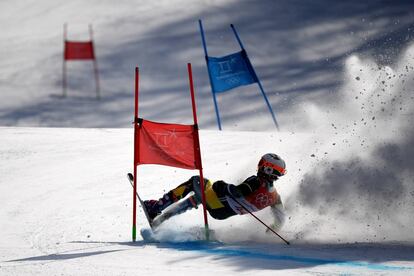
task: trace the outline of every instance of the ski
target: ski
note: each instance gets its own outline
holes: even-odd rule
[[[154,229],[153,222],[149,215],[147,210],[143,201],[140,197],[138,193],[139,192],[136,192],[136,196],[139,201],[143,211],[144,211],[145,216],[148,222],[148,223],[152,230]],[[132,174],[130,173],[128,173],[127,176],[130,183],[133,188],[134,188],[134,178]]]

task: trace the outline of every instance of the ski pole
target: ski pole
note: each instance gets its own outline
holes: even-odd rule
[[[255,215],[242,204],[235,198],[230,194],[229,194],[232,199],[238,204],[246,211],[262,224],[273,233],[276,235],[287,244],[290,245],[290,242],[285,239],[280,235],[273,229],[265,223]]]

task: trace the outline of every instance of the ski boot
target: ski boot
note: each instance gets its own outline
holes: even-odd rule
[[[157,200],[145,200],[143,202],[147,211],[148,216],[151,221],[151,223],[153,219],[160,214],[161,214],[160,205],[159,205]]]

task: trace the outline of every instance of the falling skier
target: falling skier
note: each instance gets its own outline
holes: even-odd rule
[[[216,219],[222,220],[235,215],[242,215],[251,212],[255,212],[270,206],[275,221],[270,226],[275,230],[279,229],[284,223],[284,217],[282,201],[273,184],[273,182],[286,173],[286,166],[284,160],[274,153],[269,153],[262,156],[258,164],[257,174],[249,177],[239,185],[228,184],[221,180],[217,181],[212,184],[208,179],[205,179],[205,190],[206,206],[207,210],[212,217]],[[194,176],[188,180],[165,194],[159,200],[145,200],[144,203],[152,227],[156,227],[171,217],[182,213],[189,209],[196,208],[202,203],[200,188],[200,177]]]

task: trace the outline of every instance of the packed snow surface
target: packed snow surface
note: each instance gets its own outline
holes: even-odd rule
[[[411,273],[414,268],[413,247],[407,243],[405,238],[378,243],[364,241],[363,237],[372,240],[377,227],[373,225],[374,230],[365,233],[349,231],[345,233],[324,221],[330,219],[342,224],[342,218],[316,214],[311,217],[317,226],[308,223],[311,215],[302,207],[288,204],[287,211],[289,218],[281,234],[292,243],[288,247],[276,237],[265,233],[265,229],[250,216],[234,217],[225,221],[210,220],[210,227],[216,231],[218,242],[202,242],[192,229],[203,225],[201,208],[186,213],[169,221],[161,228],[162,235],[160,244],[147,244],[139,237],[136,243],[131,242],[132,190],[126,177],[132,166],[132,129],[23,128],[1,127],[1,180],[0,193],[1,207],[0,275],[71,275],[75,274],[90,275],[158,275],[169,272],[174,273],[209,275],[215,273],[250,275],[257,272],[266,275],[290,273],[296,274],[331,273]],[[270,147],[285,156],[290,169],[289,174],[277,183],[277,188],[287,201],[301,202],[297,190],[303,171],[308,171],[312,165],[312,158],[301,158],[296,148],[302,148],[306,157],[311,155],[314,136],[307,134],[294,133],[234,132],[201,131],[201,143],[206,176],[212,179],[223,179],[235,183],[254,173],[255,160]],[[185,180],[195,172],[152,165],[138,167],[138,189],[144,198],[157,198],[166,190]],[[138,229],[148,227],[143,212],[138,211]],[[257,213],[263,221],[272,222],[267,209]],[[359,227],[358,218],[346,217],[349,222]],[[350,241],[338,243],[331,236]],[[241,153],[252,158],[241,158]],[[392,227],[384,222],[384,227]],[[391,230],[389,236],[395,238]],[[255,147],[249,146],[258,141]]]

